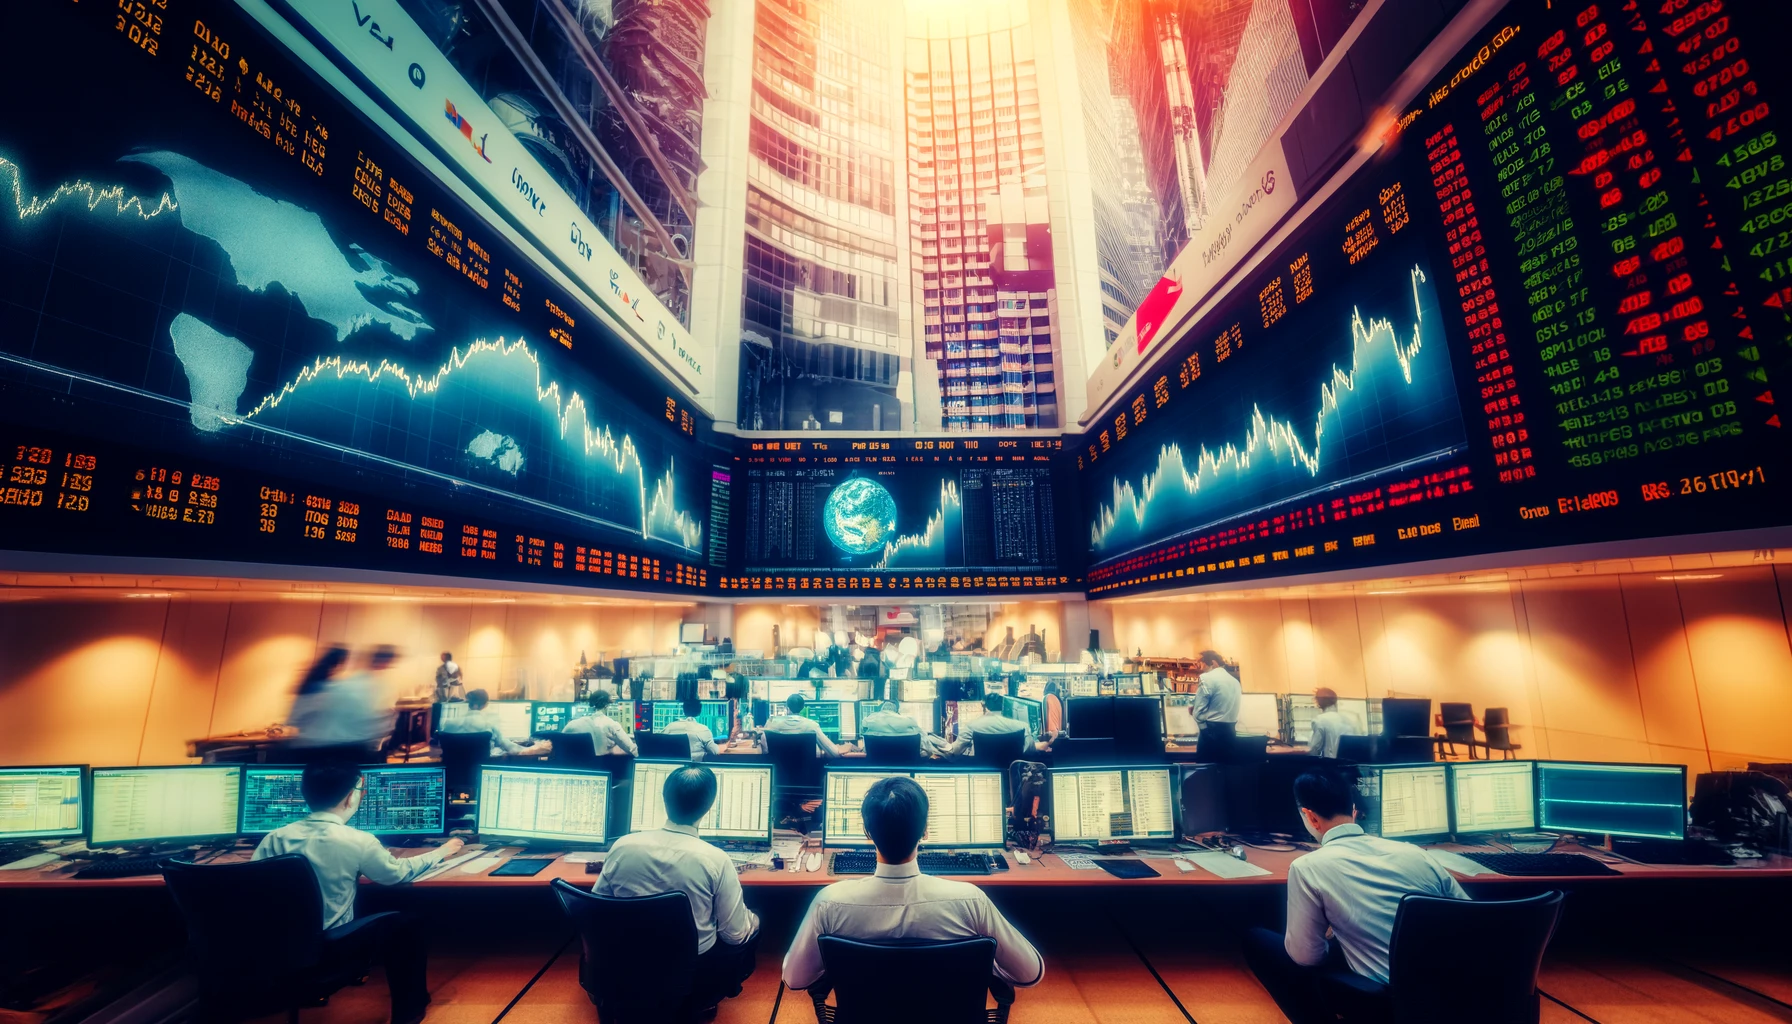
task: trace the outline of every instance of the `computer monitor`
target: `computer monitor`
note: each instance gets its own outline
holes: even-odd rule
[[[241,785],[241,765],[190,765],[184,766],[97,768],[91,772],[92,821],[89,845],[189,842],[236,835]]]
[[[1075,738],[1111,738],[1114,734],[1114,706],[1112,698],[1094,697],[1073,697],[1068,702],[1065,709],[1068,733]]]
[[[753,700],[759,700],[770,701],[772,679],[755,678],[748,681],[748,699]]]
[[[1099,694],[1099,680],[1094,677],[1082,677],[1069,680],[1068,691],[1070,697],[1093,697]]]
[[[1175,798],[1169,766],[1142,766],[1138,767],[1083,767],[1055,769],[1051,772],[1053,841],[1058,843],[1121,840],[1175,839]]]
[[[731,702],[725,700],[701,701],[702,709],[698,717],[700,722],[709,728],[712,734],[719,739],[726,739],[732,733]],[[651,723],[648,731],[659,733],[672,723],[685,717],[682,701],[653,701],[651,705]]]
[[[802,717],[815,721],[825,736],[835,743],[856,740],[858,736],[856,722],[856,704],[850,701],[838,701],[819,700],[806,702],[801,713]]]
[[[937,700],[939,696],[939,686],[937,680],[929,679],[911,679],[901,681],[900,688],[900,697],[903,702],[931,702]]]
[[[874,699],[866,699],[855,702],[856,721],[862,725],[867,716],[877,713],[881,710],[883,701]]]
[[[952,712],[955,725],[956,735],[962,736],[969,722],[983,715],[987,711],[981,700],[960,700],[947,702],[948,708]]]
[[[1028,675],[1018,686],[1018,696],[1034,700],[1043,700],[1048,680],[1045,676]]]
[[[1010,696],[1004,698],[1003,714],[1007,717],[1025,723],[1031,735],[1037,738],[1044,735],[1044,707],[1041,700]]]
[[[530,730],[532,735],[553,735],[559,733],[574,716],[574,708],[583,708],[586,715],[590,714],[590,706],[584,703],[533,701]]]
[[[699,645],[706,642],[706,626],[702,623],[681,623],[680,630],[680,643],[690,645]]]
[[[1685,837],[1685,766],[1668,764],[1620,764],[1536,761],[1538,827],[1549,831],[1682,841]]]
[[[865,834],[860,810],[865,795],[876,782],[886,778],[912,776],[911,772],[829,768],[825,769],[823,793],[824,797],[823,835],[826,846],[848,848],[868,848],[873,844]]]
[[[1179,827],[1181,836],[1194,836],[1225,831],[1229,828],[1228,807],[1228,773],[1230,766],[1219,764],[1180,764],[1173,769],[1179,774]]]
[[[626,733],[633,735],[636,730],[636,719],[637,713],[635,701],[630,700],[615,700],[601,709],[602,714],[621,725]],[[574,718],[583,717],[575,713]],[[585,705],[588,710],[590,705]]]
[[[72,765],[19,768],[0,768],[0,841],[32,839],[78,837],[84,832],[83,766]]]
[[[702,839],[770,840],[772,831],[771,805],[772,793],[772,768],[768,765],[725,766],[711,763],[706,766],[715,774],[717,782],[716,800],[710,810],[696,825]],[[662,791],[667,778],[687,762],[638,760],[634,764],[634,773],[630,799],[629,832],[640,832],[660,828],[667,819]]]
[[[606,843],[610,775],[604,772],[485,765],[481,767],[477,822],[477,830],[482,838],[503,837],[598,849]]]
[[[1165,735],[1175,738],[1188,739],[1198,736],[1199,727],[1195,717],[1195,695],[1188,693],[1172,693],[1161,696],[1163,728]]]
[[[533,701],[490,701],[487,709],[497,717],[500,731],[505,738],[514,741],[523,741],[531,737]]]
[[[1449,765],[1453,833],[1462,834],[1526,831],[1536,828],[1536,804],[1533,763],[1528,761],[1499,761],[1479,763],[1453,763]]]
[[[1113,703],[1113,734],[1117,751],[1127,760],[1143,757],[1161,758],[1164,753],[1162,726],[1162,707],[1159,698],[1139,696],[1117,697]]]
[[[467,703],[463,701],[439,702],[433,705],[434,711],[434,731],[442,731],[443,727],[462,718],[469,710]]]
[[[1006,840],[1006,809],[1002,793],[1003,772],[999,770],[917,769],[912,776],[927,795],[929,808],[928,828],[921,844],[923,848],[1003,848]]]
[[[440,766],[373,766],[362,768],[363,796],[352,823],[355,828],[381,836],[440,835],[445,829],[446,771]],[[301,792],[302,767],[250,765],[243,768],[242,797],[237,832],[247,835],[261,835],[306,817],[310,812]]]
[[[1262,735],[1276,737],[1280,735],[1280,717],[1275,693],[1244,693],[1240,695],[1239,715],[1235,727],[1237,735]]]
[[[931,701],[905,701],[899,702],[898,709],[900,714],[916,722],[923,734],[935,734],[939,732],[936,716],[936,704]]]
[[[1441,764],[1431,764],[1363,767],[1360,771],[1358,786],[1359,806],[1363,812],[1359,819],[1365,831],[1388,839],[1411,840],[1437,838],[1447,835],[1450,830],[1447,767]]]
[[[768,698],[774,705],[784,703],[790,695],[803,695],[806,699],[813,696],[814,688],[812,682],[806,679],[768,680]]]

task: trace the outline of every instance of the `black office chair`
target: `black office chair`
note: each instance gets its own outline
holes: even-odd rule
[[[654,759],[689,760],[691,756],[691,748],[687,736],[683,734],[671,734],[644,733],[636,735],[635,739],[640,757]]]
[[[1447,1017],[1455,1024],[1535,1024],[1540,1020],[1537,979],[1542,959],[1559,918],[1564,893],[1552,890],[1527,899],[1504,901],[1468,901],[1410,894],[1401,900],[1390,942],[1390,982],[1386,986],[1347,971],[1328,972],[1321,979],[1349,1024],[1428,1024],[1439,1019],[1440,1008],[1449,1007]],[[1460,939],[1466,935],[1476,936],[1475,955],[1464,957]]]
[[[551,746],[548,758],[548,764],[558,767],[589,770],[597,768],[599,763],[594,747],[594,737],[588,733],[557,734],[550,737]]]
[[[919,733],[889,736],[871,735],[861,737],[865,752],[864,763],[868,766],[899,767],[911,767],[925,763],[921,751],[921,737]]]
[[[599,1024],[680,1024],[693,1021],[707,1006],[696,1006],[697,935],[688,897],[682,890],[635,898],[605,897],[588,892],[560,879],[554,879],[550,886],[564,913],[574,926],[580,940],[580,983],[597,1009]]]
[[[822,981],[809,990],[818,1024],[1001,1024],[1007,1021],[1015,996],[1014,989],[993,974],[996,941],[988,938],[939,943],[907,944],[873,944],[825,935],[818,940],[825,971]],[[892,985],[892,979],[915,979],[921,983]],[[986,994],[995,998],[996,1009],[987,1009]],[[836,1005],[825,1003],[831,990]]]
[[[1483,726],[1484,740],[1483,745],[1487,750],[1489,760],[1493,751],[1501,751],[1504,759],[1512,759],[1522,746],[1512,742],[1510,736],[1509,710],[1503,707],[1497,708],[1486,708]]]
[[[1052,742],[1052,761],[1054,766],[1105,765],[1114,763],[1117,757],[1113,739],[1105,737],[1089,738],[1063,737]]]
[[[172,859],[161,864],[166,886],[186,925],[190,966],[199,984],[201,1021],[235,1021],[284,1009],[290,1022],[297,1022],[300,1007],[316,1005],[331,994],[366,977],[372,960],[332,956],[331,933],[323,929],[323,902],[316,874],[309,861],[295,853],[255,861],[201,866]],[[384,915],[370,915],[332,931],[339,933]],[[252,908],[253,925],[245,925],[245,908]]]
[[[970,757],[971,763],[980,768],[995,768],[1005,771],[1013,761],[1021,759],[1025,751],[1027,734],[1018,732],[1012,734],[980,735],[975,739]]]
[[[1447,745],[1450,755],[1455,756],[1457,744],[1467,745],[1470,760],[1476,759],[1476,748],[1479,743],[1475,735],[1476,724],[1472,704],[1463,702],[1441,702],[1439,720],[1443,732],[1434,736],[1434,744],[1440,752]]]
[[[1375,758],[1374,748],[1375,738],[1367,735],[1361,736],[1340,736],[1336,759],[1342,762],[1360,764],[1373,763]]]
[[[1218,758],[1219,763],[1232,764],[1249,764],[1263,762],[1268,755],[1267,750],[1269,739],[1268,735],[1248,734],[1233,736],[1225,745]]]

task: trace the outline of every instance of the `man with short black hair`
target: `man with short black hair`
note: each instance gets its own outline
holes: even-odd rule
[[[483,689],[474,689],[466,694],[467,710],[461,716],[445,722],[438,728],[438,732],[460,734],[487,733],[491,739],[493,755],[530,753],[538,756],[544,751],[517,744],[504,735],[498,715],[488,709],[490,695]]]
[[[786,700],[786,713],[771,719],[766,723],[764,731],[785,734],[803,734],[812,735],[818,748],[818,756],[837,757],[841,754],[841,747],[828,738],[817,722],[801,715],[806,702],[802,695],[792,693]]]
[[[669,724],[661,731],[662,735],[685,735],[689,744],[690,760],[701,761],[706,754],[720,754],[720,748],[717,744],[712,730],[700,720],[703,701],[693,696],[684,698],[681,703],[683,717]]]
[[[739,993],[743,982],[754,970],[759,924],[757,916],[745,908],[737,872],[728,854],[699,838],[696,826],[715,804],[718,783],[712,770],[702,765],[686,765],[670,773],[661,791],[668,820],[657,830],[631,833],[616,840],[605,859],[603,870],[593,890],[600,895],[634,898],[678,890],[687,894],[697,929],[699,959],[693,998],[695,1006],[705,1009]]]
[[[992,738],[1012,736],[1018,734],[1022,736],[1021,751],[1023,755],[1034,747],[1033,740],[1028,724],[1008,717],[1004,713],[1005,702],[1002,693],[986,693],[982,701],[984,713],[968,719],[959,721],[957,739],[944,751],[948,756],[962,753],[968,755],[974,753],[975,743],[979,736]]]
[[[316,873],[323,900],[323,926],[326,931],[325,957],[351,962],[373,956],[384,960],[391,999],[393,1024],[408,1024],[422,1019],[429,998],[426,981],[426,941],[419,920],[407,914],[379,914],[356,923],[355,900],[361,875],[379,884],[394,885],[412,881],[464,847],[461,839],[452,838],[432,851],[401,859],[393,856],[374,836],[347,825],[360,806],[364,784],[358,766],[327,760],[306,765],[301,778],[301,793],[312,814],[266,835],[253,853],[253,861],[290,853],[306,857]]]
[[[1006,920],[980,889],[968,883],[920,874],[916,859],[918,845],[925,834],[928,820],[928,796],[910,777],[900,776],[879,780],[868,789],[860,807],[865,832],[877,850],[875,876],[833,883],[816,896],[785,958],[782,976],[791,989],[808,989],[825,981],[818,940],[828,934],[868,942],[932,941],[941,942],[987,937],[997,941],[992,989],[1036,985],[1043,976],[1044,962],[1035,948]]]
[[[595,754],[600,756],[621,753],[633,756],[638,754],[637,745],[620,723],[606,714],[605,710],[612,702],[612,695],[603,689],[593,690],[587,701],[593,712],[584,717],[571,720],[561,729],[561,736],[591,735]]]
[[[1321,972],[1346,971],[1385,984],[1389,976],[1389,943],[1401,898],[1409,894],[1468,899],[1455,877],[1417,846],[1368,835],[1355,821],[1355,772],[1333,767],[1309,770],[1294,781],[1294,796],[1307,830],[1321,843],[1319,849],[1294,860],[1289,867],[1285,936],[1257,927],[1245,935],[1245,957],[1254,973],[1293,1024],[1334,1021],[1337,1015],[1318,979]],[[1327,942],[1328,928],[1335,941]]]

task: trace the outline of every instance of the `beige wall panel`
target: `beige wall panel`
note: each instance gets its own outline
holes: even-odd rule
[[[317,639],[322,613],[322,598],[308,597],[276,600],[240,600],[232,602],[216,699],[206,735],[263,727],[285,720],[295,694],[297,682],[320,650]]]
[[[1726,568],[1719,579],[1675,582],[1686,621],[1687,640],[1704,716],[1707,746],[1713,751],[1713,768],[1740,768],[1749,756],[1779,761],[1792,760],[1792,669],[1792,655],[1781,610],[1779,592],[1771,567]]]
[[[0,741],[0,764],[72,763],[131,764],[136,762],[170,602],[165,599],[121,599],[106,601],[9,603],[0,617]]]
[[[1309,619],[1313,633],[1314,686],[1330,686],[1342,696],[1364,698],[1381,694],[1371,692],[1363,654],[1363,643],[1357,600],[1353,598],[1316,598],[1307,602]]]
[[[1536,755],[1565,759],[1615,760],[1621,758],[1587,755],[1585,750],[1623,747],[1629,759],[1647,759],[1648,743],[1619,580],[1610,576],[1579,580],[1531,581],[1521,584],[1521,605],[1528,629],[1530,667],[1535,676],[1537,707],[1530,718],[1520,717],[1520,708],[1513,708],[1513,722],[1532,726]]]
[[[1379,653],[1372,642],[1366,655],[1371,666],[1384,659],[1391,667],[1391,691],[1433,699],[1433,710],[1444,699],[1471,702],[1477,710],[1490,706],[1529,709],[1522,671],[1523,650],[1509,594],[1502,588],[1496,590],[1379,596],[1383,625]]]
[[[1654,746],[1700,751],[1699,757],[1705,761],[1696,770],[1711,770],[1704,752],[1706,748],[1703,712],[1694,678],[1679,597],[1673,582],[1656,579],[1653,575],[1630,574],[1620,577],[1625,610],[1647,739]]]
[[[1278,601],[1281,618],[1281,637],[1283,642],[1287,672],[1283,693],[1310,693],[1319,683],[1317,640],[1310,613],[1310,602],[1304,599]]]
[[[1288,684],[1288,664],[1285,646],[1281,641],[1282,617],[1278,601],[1217,600],[1209,603],[1213,648],[1223,656],[1238,663],[1244,689],[1249,692],[1286,692]]]
[[[172,600],[137,762],[141,764],[173,764],[186,762],[186,741],[207,735],[221,670],[231,606],[228,600]]]

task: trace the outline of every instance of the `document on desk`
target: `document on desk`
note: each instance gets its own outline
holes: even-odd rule
[[[483,849],[459,854],[453,857],[446,859],[422,875],[418,877],[417,881],[427,881],[445,873],[449,870],[482,855]]]
[[[1433,849],[1426,849],[1427,855],[1439,864],[1447,869],[1462,875],[1470,876],[1498,874],[1494,870],[1457,853]]]
[[[1185,854],[1186,858],[1211,873],[1225,879],[1234,879],[1263,876],[1272,873],[1266,869],[1235,858],[1227,853],[1216,851],[1198,851]]]
[[[39,867],[61,859],[55,852],[43,852],[18,859],[0,866],[0,870],[25,870]]]
[[[1063,853],[1058,855],[1066,866],[1074,870],[1097,870],[1098,866],[1091,855],[1080,853]]]
[[[601,851],[573,851],[565,854],[561,859],[568,863],[589,863],[596,862],[601,863],[605,857],[605,853]]]

